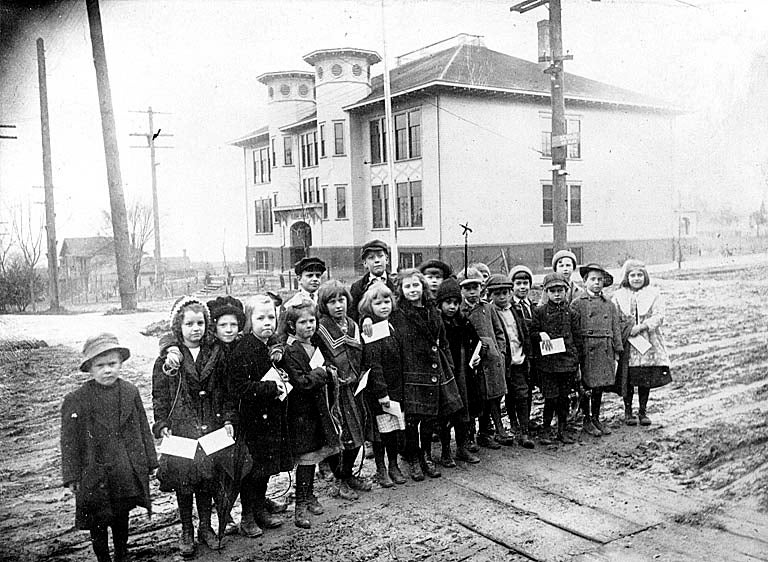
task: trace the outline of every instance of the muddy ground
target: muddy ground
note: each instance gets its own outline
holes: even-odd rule
[[[199,547],[197,559],[235,562],[306,560],[312,561],[649,560],[768,560],[768,263],[764,262],[666,272],[654,276],[668,299],[665,333],[673,356],[673,384],[652,391],[649,408],[654,424],[647,428],[623,426],[619,397],[607,396],[604,410],[614,434],[600,438],[582,436],[576,445],[482,451],[482,464],[443,470],[443,478],[385,490],[376,488],[355,503],[328,498],[328,483],[318,484],[326,514],[315,519],[311,530],[297,530],[288,511],[283,527],[255,539],[228,537],[220,554]],[[139,387],[150,415],[150,368],[156,349],[156,339],[142,336],[138,330],[165,316],[166,303],[158,303],[153,312],[111,316],[98,313],[64,316],[0,316],[0,340],[43,339],[50,347],[0,351],[0,560],[93,560],[87,533],[73,530],[74,498],[60,485],[59,408],[64,394],[82,384],[77,351],[87,335],[103,330],[114,331],[134,351],[124,368],[124,376]],[[169,561],[178,559],[176,544],[179,526],[173,496],[161,493],[153,481],[154,513],[150,521],[141,509],[133,511],[130,542],[133,560]],[[289,487],[286,474],[271,483],[270,493],[278,496]],[[372,472],[372,461],[365,462],[364,475]]]

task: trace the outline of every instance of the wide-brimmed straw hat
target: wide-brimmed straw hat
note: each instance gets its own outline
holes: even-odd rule
[[[130,350],[120,345],[116,335],[109,333],[101,333],[86,340],[82,350],[83,360],[80,366],[80,370],[84,372],[89,372],[91,361],[101,354],[111,351],[116,351],[120,353],[122,361],[127,360],[130,356]]]

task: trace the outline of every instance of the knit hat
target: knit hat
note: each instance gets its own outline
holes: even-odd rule
[[[216,299],[208,301],[207,305],[210,311],[211,323],[215,325],[218,319],[225,315],[234,315],[237,320],[240,331],[244,328],[246,320],[242,302],[235,298],[228,295],[229,296],[217,297]]]
[[[603,267],[596,263],[591,263],[579,267],[579,273],[582,279],[586,280],[589,271],[598,271],[603,273],[604,281],[603,287],[610,287],[613,283],[613,278],[611,274]]]
[[[577,259],[574,253],[569,250],[564,249],[560,250],[553,255],[552,262],[552,266],[553,270],[555,269],[558,261],[563,258],[567,257],[571,259],[573,264],[573,269],[576,269],[577,265]]]
[[[489,294],[495,290],[507,288],[508,289],[512,289],[513,285],[504,275],[500,274],[493,274],[488,280],[486,286],[486,290]]]
[[[211,325],[210,318],[210,312],[206,304],[201,300],[196,297],[184,295],[180,297],[175,301],[170,314],[170,321],[171,329],[175,337],[180,341],[183,339],[180,331],[180,323],[175,329],[174,324],[175,320],[185,306],[192,304],[199,304],[203,309],[203,313],[207,327]]]
[[[524,265],[515,265],[510,271],[508,277],[509,281],[513,281],[518,278],[527,278],[532,284],[533,280],[533,274],[531,270]]]
[[[120,346],[119,342],[116,336],[110,333],[102,333],[87,339],[83,347],[82,354],[84,359],[80,366],[80,370],[84,372],[89,372],[92,360],[104,353],[111,351],[118,351],[123,362],[130,357],[130,349]]]
[[[436,301],[438,304],[450,298],[455,298],[461,302],[462,298],[458,281],[454,277],[450,277],[445,279],[438,289],[436,296]]]
[[[427,269],[436,269],[442,271],[443,278],[446,279],[452,275],[452,269],[450,265],[442,261],[435,259],[431,259],[424,262],[418,266],[419,271],[424,275]]]
[[[465,271],[460,272],[458,279],[459,285],[462,287],[468,284],[477,283],[481,285],[484,283],[484,279],[482,275],[479,270],[470,267]]]
[[[634,270],[639,270],[643,272],[645,279],[645,284],[642,286],[646,286],[650,284],[650,278],[645,263],[639,260],[630,258],[624,264],[622,268],[622,276],[621,287],[629,287],[628,274]]]
[[[319,271],[323,274],[326,270],[325,262],[319,258],[315,257],[305,257],[294,264],[294,270],[296,275],[299,276],[305,271]]]
[[[566,279],[562,274],[558,273],[549,273],[544,277],[543,286],[544,290],[559,286],[565,287],[566,291],[569,287],[568,283]]]
[[[365,243],[361,250],[361,260],[365,260],[366,256],[369,252],[376,251],[382,251],[386,253],[389,258],[390,252],[389,247],[386,243],[378,239],[374,239]]]

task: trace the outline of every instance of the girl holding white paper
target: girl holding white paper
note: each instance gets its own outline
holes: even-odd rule
[[[174,346],[180,356],[177,369],[167,368],[165,353],[161,353],[154,364],[152,384],[153,407],[155,419],[153,431],[156,437],[176,436],[195,440],[223,427],[225,419],[224,404],[225,388],[217,368],[222,356],[221,347],[210,345],[205,335],[210,324],[210,313],[208,307],[196,297],[184,296],[175,302],[171,312],[171,328],[176,341]],[[196,501],[199,519],[198,541],[216,551],[221,545],[211,526],[212,500],[219,487],[214,459],[208,457],[198,445],[193,459],[165,454],[158,475],[162,491],[176,491],[182,529],[179,545],[182,556],[191,557],[195,550],[192,510],[193,496]]]
[[[624,396],[625,412],[625,424],[630,425],[650,425],[651,421],[647,414],[647,405],[650,389],[671,383],[670,364],[662,332],[665,308],[663,299],[658,288],[650,285],[650,278],[645,264],[639,260],[628,259],[623,266],[621,286],[614,294],[612,299],[624,315],[631,317],[635,321],[629,336],[629,358],[628,379]],[[638,386],[639,404],[638,417],[633,416],[632,407],[634,386]]]
[[[338,402],[342,432],[341,436],[343,451],[329,458],[328,462],[335,477],[335,485],[332,493],[344,499],[355,500],[360,498],[356,491],[370,491],[372,487],[370,482],[353,474],[354,463],[366,436],[366,411],[362,393],[356,394],[359,383],[362,379],[361,363],[362,359],[362,345],[359,328],[347,314],[347,307],[351,300],[349,292],[338,280],[330,280],[322,284],[318,291],[318,306],[320,317],[318,324],[319,347],[328,364],[336,367],[338,382]]]
[[[338,407],[338,393],[336,369],[333,365],[317,364],[317,358],[313,361],[321,339],[316,335],[317,321],[315,304],[309,300],[304,300],[294,306],[288,307],[282,315],[281,326],[285,330],[286,348],[281,365],[287,373],[293,389],[288,400],[289,424],[295,454],[297,458],[295,524],[302,528],[311,528],[311,522],[307,514],[321,515],[324,510],[314,493],[314,471],[318,463],[342,450],[341,437],[341,417]]]
[[[404,415],[399,416],[388,413],[383,410],[397,404],[399,408],[403,399],[403,381],[400,363],[400,350],[397,338],[393,336],[394,328],[388,321],[394,306],[394,298],[391,290],[384,284],[378,283],[368,288],[360,300],[359,311],[360,318],[371,318],[375,325],[385,323],[389,332],[389,336],[366,343],[363,350],[363,369],[369,369],[369,378],[364,393],[371,417],[376,422],[371,424],[371,439],[377,470],[376,478],[380,486],[389,488],[396,484],[404,484],[406,480],[398,465],[399,443],[403,441]]]

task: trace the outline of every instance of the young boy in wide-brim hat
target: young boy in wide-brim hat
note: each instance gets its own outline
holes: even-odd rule
[[[127,553],[129,511],[136,506],[144,507],[151,513],[149,475],[158,465],[155,449],[146,414],[137,387],[120,378],[122,363],[130,357],[129,349],[122,346],[113,334],[103,333],[87,339],[83,348],[83,361],[79,369],[92,377],[76,390],[66,395],[62,407],[61,435],[62,483],[75,493],[76,501],[76,528],[90,531],[93,549],[99,562],[110,561],[108,541],[108,527],[112,528],[115,560],[125,560]]]

